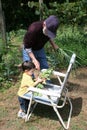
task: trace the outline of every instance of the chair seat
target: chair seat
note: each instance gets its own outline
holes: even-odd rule
[[[33,100],[37,102],[40,102],[41,104],[41,102],[48,105],[51,105],[50,99],[53,101],[51,102],[57,103],[58,101],[59,96],[60,98],[61,86],[56,85],[52,84],[48,84],[50,85],[45,85],[43,89],[41,89],[42,93],[40,94],[37,93],[39,92],[33,92]],[[33,89],[37,90],[35,88],[31,88],[29,92],[25,94],[24,93],[24,98],[25,96],[27,100],[28,99],[31,98],[32,92],[30,92],[35,90]],[[54,96],[50,96],[52,92],[53,95],[56,95]],[[44,95],[43,93],[42,95],[43,91],[45,91]]]

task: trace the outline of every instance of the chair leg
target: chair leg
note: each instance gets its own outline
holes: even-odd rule
[[[69,128],[70,121],[72,112],[72,104],[69,98],[69,97],[66,98],[68,99],[70,106],[70,110],[67,122],[67,124],[64,123],[63,119],[58,111],[56,106],[54,104],[53,108],[57,115],[59,119],[59,120],[64,128],[66,130]]]
[[[33,105],[33,107],[32,107],[32,96],[31,96],[30,102],[29,102],[28,110],[27,110],[27,115],[25,119],[25,122],[29,121],[30,118],[32,113],[32,114],[37,104],[35,101],[35,104]],[[32,108],[32,109],[31,109]]]
[[[32,93],[31,95],[30,102],[29,103],[27,113],[25,120],[26,123],[29,119],[28,116],[29,118],[29,114],[32,102]]]
[[[37,101],[32,108],[32,106],[31,105],[30,113],[28,115],[28,121],[35,108],[37,104]]]

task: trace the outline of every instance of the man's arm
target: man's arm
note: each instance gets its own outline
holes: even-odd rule
[[[54,50],[57,50],[59,48],[58,45],[55,44],[53,40],[49,39],[51,40],[49,40]]]
[[[35,38],[33,38],[34,34],[34,30],[29,30],[31,31],[27,30],[29,31],[25,34],[24,39],[24,47],[25,49],[32,61],[35,65],[36,69],[40,70],[40,65],[36,58],[35,57],[32,51],[32,42],[28,42],[31,41],[33,41],[31,40]],[[32,29],[33,24],[31,27]]]
[[[33,53],[31,48],[27,49],[25,49],[32,61],[35,65],[36,69],[40,70],[40,65],[36,58],[35,57]]]
[[[33,53],[34,52],[30,52],[28,53],[30,57],[31,58],[33,63],[35,64],[36,68],[36,69],[40,70],[40,65],[36,58],[35,57]]]

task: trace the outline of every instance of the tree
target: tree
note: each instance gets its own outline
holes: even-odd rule
[[[1,0],[0,1],[0,30],[2,42],[3,42],[4,48],[6,48],[6,30],[5,25],[4,12],[2,10],[2,5]],[[3,46],[2,45],[2,47],[3,47]]]
[[[39,0],[39,4],[40,14],[40,21],[43,17],[43,10],[42,3],[43,5],[43,0]]]

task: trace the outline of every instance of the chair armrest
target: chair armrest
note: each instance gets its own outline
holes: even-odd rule
[[[65,77],[66,74],[56,71],[53,71],[53,74],[61,77]]]

